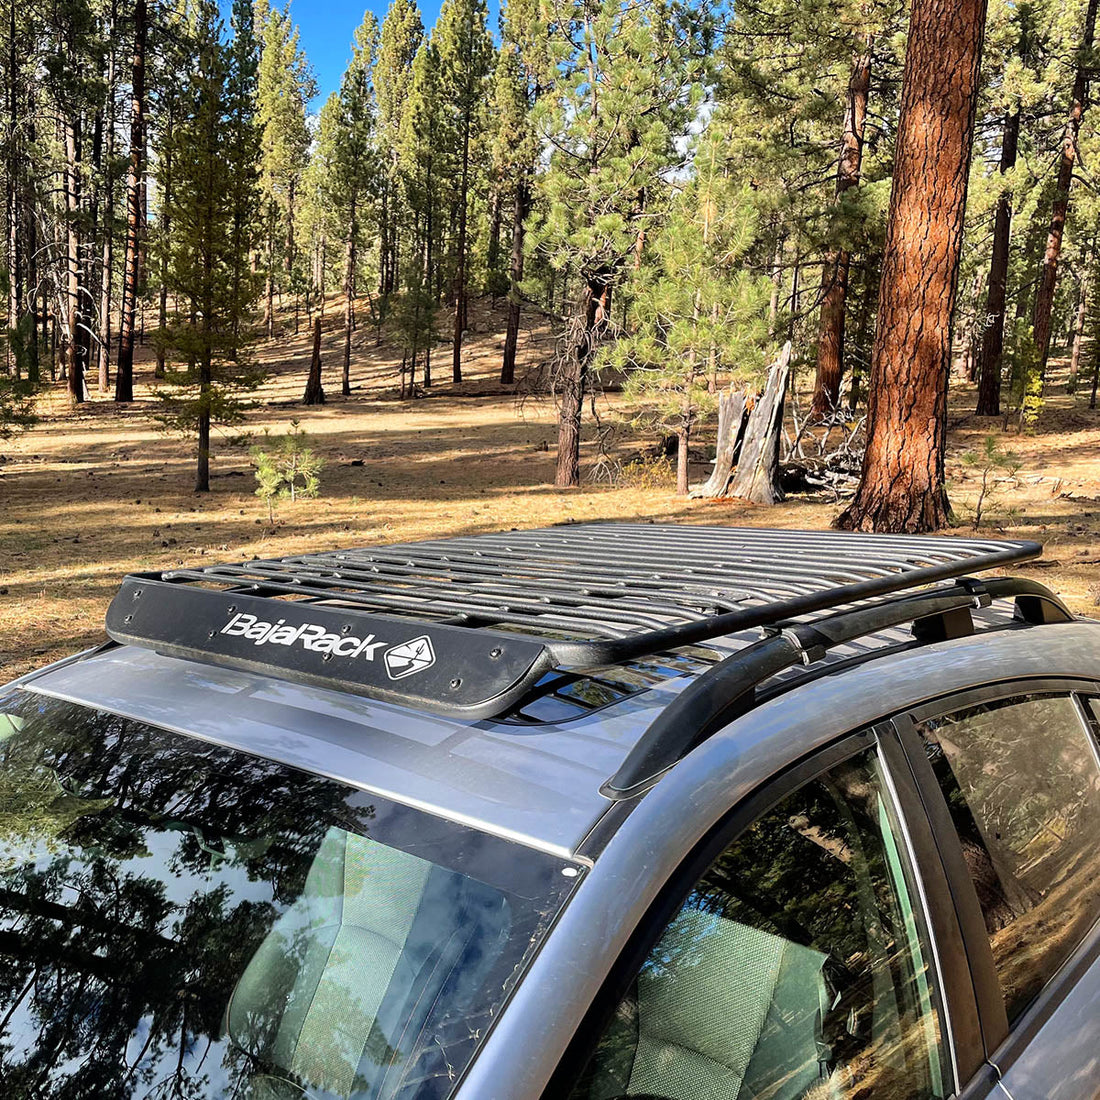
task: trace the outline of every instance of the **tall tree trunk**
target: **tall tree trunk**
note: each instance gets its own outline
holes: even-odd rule
[[[501,188],[502,184],[498,178],[493,185],[490,197],[489,228],[486,263],[493,291],[494,306],[497,297],[495,279],[500,257],[502,218]]]
[[[115,401],[121,402],[133,401],[133,356],[141,242],[144,145],[145,51],[147,28],[147,0],[134,0],[134,46],[132,72],[132,95],[129,174],[127,188],[127,235],[120,317],[120,339],[116,373]]]
[[[827,257],[824,267],[825,291],[821,307],[816,376],[811,415],[816,418],[824,417],[838,407],[841,379],[843,370],[846,303],[851,256],[847,249],[841,249]],[[846,192],[859,184],[872,62],[873,36],[867,36],[865,51],[854,58],[848,88],[836,188],[838,205]]]
[[[458,219],[457,248],[458,252],[455,282],[455,310],[452,369],[454,383],[462,382],[461,359],[462,341],[467,319],[466,285],[467,275],[466,269],[469,168],[469,145],[471,120],[467,111],[463,129],[463,140]]]
[[[84,402],[88,344],[86,338],[87,326],[83,311],[84,288],[82,281],[80,222],[80,188],[81,174],[78,138],[78,121],[70,117],[65,120],[65,141],[66,161],[65,174],[67,265],[67,293],[66,297],[68,338],[67,380],[70,399],[74,404]]]
[[[110,381],[109,373],[111,338],[110,312],[112,303],[113,272],[114,212],[114,181],[113,166],[115,143],[115,52],[112,44],[108,50],[108,61],[105,110],[106,122],[105,158],[106,172],[99,318],[98,387],[100,393],[105,394],[109,391]],[[110,19],[110,32],[113,37],[117,22],[117,5],[112,3]]]
[[[1076,389],[1078,376],[1085,320],[1087,311],[1087,293],[1088,279],[1082,275],[1072,334],[1071,356],[1067,386],[1067,393],[1074,393]]]
[[[355,274],[356,258],[355,227],[355,215],[353,211],[346,243],[345,282],[345,310],[342,391],[343,396],[350,396],[350,371],[351,345],[354,316]]]
[[[210,492],[210,443],[211,413],[209,405],[209,394],[212,382],[212,373],[210,352],[208,347],[202,354],[200,365],[200,408],[197,419],[197,460],[195,492]]]
[[[500,380],[502,384],[513,384],[515,376],[515,364],[521,315],[520,286],[523,277],[525,222],[529,200],[529,182],[525,173],[516,182],[515,187],[510,268],[510,286],[507,325]]]
[[[8,114],[7,135],[8,157],[6,176],[7,252],[9,288],[8,327],[16,330],[21,319],[22,278],[21,269],[20,181],[22,174],[19,127],[18,60],[16,42],[16,15],[15,0],[9,0],[8,83]],[[6,356],[8,373],[18,375],[21,366],[14,359],[11,339],[6,342]]]
[[[265,304],[264,323],[268,339],[273,339],[274,335],[274,242],[276,210],[273,204],[269,204],[267,215],[265,291]]]
[[[610,315],[611,305],[611,286],[604,275],[597,274],[587,277],[583,302],[583,319],[579,338],[566,356],[557,380],[559,399],[559,417],[558,448],[555,481],[556,488],[568,488],[579,484],[579,458],[581,418],[587,383],[587,372],[601,331]]]
[[[956,297],[981,53],[986,16],[986,0],[913,0],[904,72],[892,191],[885,246],[870,388],[867,442],[859,491],[837,524],[859,530],[918,532],[941,528],[950,516],[944,481],[947,392],[951,345],[951,324]]]
[[[1063,135],[1057,180],[1050,224],[1035,301],[1033,317],[1034,340],[1040,374],[1045,372],[1050,346],[1051,320],[1057,281],[1057,272],[1069,202],[1070,189],[1078,150],[1078,140],[1086,104],[1098,6],[1098,0],[1089,0],[1076,69],[1069,114]]]
[[[1013,206],[1013,196],[1010,190],[1003,190],[996,204],[992,252],[986,302],[986,315],[980,354],[977,416],[1000,416],[1000,396],[1007,288]],[[1005,117],[999,173],[1003,176],[1016,165],[1021,114],[1018,107]]]

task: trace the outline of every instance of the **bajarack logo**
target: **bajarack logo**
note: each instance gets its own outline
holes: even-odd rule
[[[374,661],[376,651],[386,646],[388,642],[375,640],[375,634],[369,634],[364,638],[348,634],[329,633],[324,627],[314,624],[304,624],[300,626],[288,626],[283,619],[271,622],[260,620],[255,616],[247,613],[237,613],[221,630],[221,634],[246,638],[258,646],[269,644],[287,646],[299,644],[307,651],[351,658],[362,657],[366,660]]]
[[[436,659],[431,640],[428,636],[421,636],[407,642],[391,647],[383,655],[385,665],[390,678],[396,680],[415,674],[433,665]]]

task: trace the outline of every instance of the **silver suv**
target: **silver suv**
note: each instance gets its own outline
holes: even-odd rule
[[[1100,631],[1032,580],[974,577],[1039,555],[1036,543],[595,523],[126,577],[107,615],[108,644],[14,682],[0,696],[0,1090],[5,1100],[163,1097],[313,1100],[927,1100],[957,1095],[1016,1100],[1095,1097],[1100,1089]]]

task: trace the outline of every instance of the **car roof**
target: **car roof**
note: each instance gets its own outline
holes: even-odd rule
[[[522,723],[506,720],[471,720],[436,714],[326,688],[289,682],[273,676],[164,655],[141,647],[115,645],[28,678],[22,686],[33,692],[86,705],[294,766],[564,856],[573,853],[613,803],[601,788],[630,754],[656,717],[707,670],[703,667],[666,679],[612,704],[560,722]],[[893,626],[836,648],[809,666],[786,669],[768,682],[774,690],[875,655],[885,666],[912,641],[907,629]],[[715,658],[730,656],[759,640],[760,631],[752,630],[711,640]],[[984,630],[1002,630],[1012,623],[1011,604],[999,601],[975,615]],[[751,713],[740,725],[751,730]]]

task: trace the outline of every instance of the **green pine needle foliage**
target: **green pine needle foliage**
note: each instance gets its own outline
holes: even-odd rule
[[[293,501],[318,497],[320,489],[320,475],[325,463],[307,444],[308,434],[301,428],[299,419],[292,419],[289,431],[269,449],[258,446],[253,447],[250,452],[258,486],[254,494],[267,502],[270,522],[274,523],[274,506],[276,501],[289,499]]]
[[[631,288],[632,298],[625,335],[604,351],[601,364],[627,371],[624,393],[640,410],[641,418],[663,428],[687,429],[711,408],[715,401],[709,382],[719,372],[747,381],[759,378],[770,343],[768,312],[771,282],[749,269],[743,261],[755,243],[758,221],[751,190],[731,181],[724,162],[726,127],[718,120],[706,130],[697,148],[694,177],[680,188]]]

